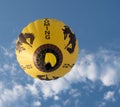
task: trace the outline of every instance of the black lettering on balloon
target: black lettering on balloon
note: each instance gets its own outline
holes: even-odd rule
[[[71,68],[75,65],[73,64],[65,64],[61,67],[66,68]]]
[[[45,37],[46,39],[50,39],[50,32],[51,31],[47,30],[45,32]]]
[[[26,65],[27,70],[28,69],[31,69],[32,67],[32,65],[30,64],[28,65]]]
[[[24,70],[28,69],[32,69],[32,65],[31,64],[27,64],[25,65],[21,65],[21,66]]]
[[[47,26],[45,27],[50,26],[49,20],[46,18],[44,21],[44,26]]]
[[[46,18],[44,21],[45,30],[44,34],[45,32],[45,39],[50,39],[50,32],[49,28],[50,24],[49,20]]]

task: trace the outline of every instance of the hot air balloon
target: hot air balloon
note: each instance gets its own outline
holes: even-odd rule
[[[19,64],[24,71],[29,75],[34,78],[37,78],[41,80],[54,80],[65,75],[65,74],[69,72],[74,65],[77,59],[78,55],[78,42],[73,32],[70,28],[69,26],[58,20],[50,18],[46,18],[42,19],[36,20],[35,21],[30,23],[25,27],[23,29],[18,38],[16,42],[16,57]]]

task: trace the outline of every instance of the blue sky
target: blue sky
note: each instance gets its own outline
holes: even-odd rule
[[[19,0],[14,0],[10,1],[6,0],[0,0],[0,63],[0,107],[63,107],[119,107],[120,103],[120,1],[118,0],[33,0],[24,0],[24,2]],[[71,27],[75,33],[79,43],[80,50],[78,59],[76,64],[70,72],[62,78],[58,79],[58,80],[46,82],[47,81],[40,81],[32,78],[25,74],[23,70],[19,66],[16,60],[15,51],[15,42],[18,36],[21,31],[28,23],[37,19],[46,18],[44,17],[55,18],[62,21]]]

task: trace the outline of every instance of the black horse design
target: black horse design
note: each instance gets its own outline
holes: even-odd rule
[[[24,44],[22,43],[29,45],[31,48],[34,40],[34,35],[31,33],[24,33],[26,34],[20,33],[18,42],[17,42],[16,46],[16,50],[18,50],[20,52],[26,49],[20,45]],[[31,39],[30,40],[30,44],[28,41],[27,43],[27,38]]]
[[[65,48],[69,53],[73,53],[75,48],[76,43],[76,39],[75,35],[70,29],[68,26],[64,26],[64,29],[62,29],[64,34],[64,39],[65,41],[68,36],[69,38],[70,39],[68,43],[65,47]],[[71,45],[73,47],[68,47]]]

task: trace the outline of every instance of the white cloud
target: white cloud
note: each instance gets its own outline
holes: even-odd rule
[[[75,89],[71,89],[69,92],[70,96],[73,96],[75,98],[80,96],[82,94],[78,91],[80,90]]]
[[[104,100],[110,101],[109,100],[115,101],[114,95],[114,91],[107,91],[109,92],[105,93],[104,98]]]
[[[15,81],[16,84],[12,84],[11,89],[8,88],[6,84],[5,85],[4,87],[3,82],[4,82],[3,80],[0,84],[0,103],[1,107],[6,102],[15,102],[20,97],[24,99],[25,96],[27,96],[27,92],[30,92],[31,95],[36,97],[40,97],[44,99],[47,99],[53,96],[54,100],[59,100],[59,94],[66,91],[66,90],[71,90],[69,91],[69,95],[72,95],[72,97],[76,98],[80,96],[81,96],[81,94],[79,90],[73,89],[71,91],[72,84],[82,82],[87,83],[87,80],[89,80],[94,83],[98,81],[100,81],[104,86],[108,86],[117,85],[120,81],[120,77],[119,79],[120,73],[119,74],[120,64],[120,58],[112,53],[108,51],[101,50],[96,53],[88,53],[82,50],[81,50],[78,61],[77,62],[70,72],[63,77],[56,80],[50,81],[43,81],[35,79],[33,82],[34,83],[27,83],[30,82],[26,79],[22,81],[23,77],[24,79],[23,75],[19,75],[18,68],[19,65],[17,65],[15,60],[13,57],[13,52],[11,53],[9,51],[9,55],[7,50],[3,48],[4,52],[6,52],[2,54],[7,57],[8,62],[3,63],[3,65],[0,65],[1,66],[0,71],[5,74],[8,75],[8,71],[10,71],[9,73],[9,77],[10,75],[12,79],[10,82],[10,83],[16,78],[20,78],[22,82],[25,82],[23,87],[22,83],[19,83],[19,81]],[[111,92],[104,94],[104,100],[108,100],[111,99],[111,96],[114,96],[114,93],[109,93]],[[69,100],[65,100],[64,103],[64,105],[66,105],[70,103]],[[34,103],[36,106],[40,104],[41,105],[42,103],[36,101],[36,104],[34,101]],[[13,58],[12,63],[10,62],[11,60],[11,58]],[[18,76],[14,78],[13,75]],[[12,96],[12,101],[11,99]]]
[[[1,71],[6,72],[4,71],[9,72],[13,75],[16,71],[17,69],[16,66],[18,66],[14,63],[6,64],[8,63],[4,64],[3,64],[1,68]]]
[[[87,79],[93,82],[100,81],[102,82],[104,86],[108,86],[117,85],[120,81],[119,77],[120,75],[120,71],[119,73],[120,66],[118,65],[120,65],[119,61],[120,63],[120,58],[115,55],[113,54],[115,53],[112,53],[106,50],[107,51],[103,50],[99,50],[101,51],[97,51],[99,52],[97,53],[90,54],[85,52],[86,51],[81,52],[82,55],[79,57],[78,61],[71,71],[71,72],[66,75],[65,78],[70,84],[80,82],[86,82],[86,78]]]
[[[20,97],[22,99],[23,97],[23,100],[25,96],[24,96],[26,92],[23,87],[24,86],[19,85],[15,85],[12,89],[8,89],[4,88],[6,89],[3,88],[0,92],[0,106],[3,107],[3,104],[5,107],[5,104],[12,102],[17,101]],[[7,102],[8,103],[6,103],[6,102]]]
[[[100,102],[98,105],[98,107],[104,107],[106,104],[106,102],[102,101],[104,102]]]
[[[101,80],[103,84],[103,85],[108,86],[115,85],[118,81],[117,75],[118,77],[117,70],[116,72],[114,67],[114,69],[110,67],[109,67],[106,69],[105,70],[102,74],[101,72]]]
[[[82,56],[82,58],[80,58],[76,64],[70,72],[71,73],[68,73],[65,77],[66,80],[72,83],[77,82],[83,82],[81,81],[85,82],[86,80],[87,79],[88,79],[94,82],[95,81],[97,80],[97,76],[98,74],[97,69],[97,65],[96,67],[94,56],[91,54],[86,54],[88,55],[84,54],[86,55]]]
[[[56,100],[56,101],[60,99],[59,96],[55,95],[57,96],[54,96],[54,100]]]
[[[81,107],[80,103],[81,105],[81,103],[79,99],[79,98],[75,100],[75,104],[74,107]]]
[[[25,86],[26,90],[29,90],[32,95],[38,95],[39,92],[36,86],[36,84],[27,84],[26,88]]]
[[[66,107],[71,103],[70,99],[67,99],[63,101],[63,105]]]
[[[10,57],[8,58],[13,58],[11,57],[15,56],[15,52],[13,51],[11,51],[6,48],[2,46],[0,46],[0,48],[5,56]]]
[[[64,78],[62,79],[61,77],[60,79],[51,81],[45,81],[37,80],[37,78],[34,82],[34,86],[39,87],[41,92],[42,92],[44,98],[47,99],[49,97],[55,96],[60,93],[60,92],[69,88],[69,84],[67,82]]]
[[[40,107],[41,106],[41,102],[40,101],[36,101],[33,103],[34,107]]]
[[[59,105],[55,104],[51,106],[49,107],[62,107]]]

